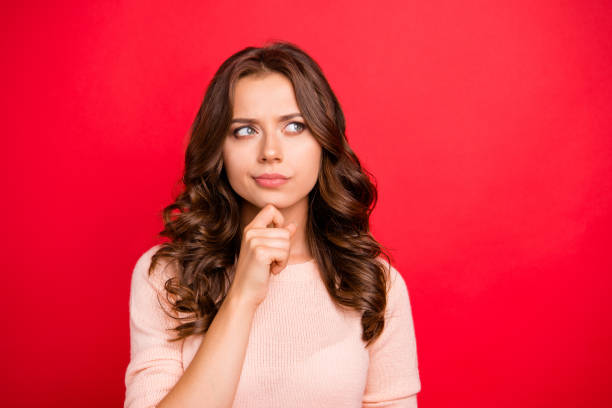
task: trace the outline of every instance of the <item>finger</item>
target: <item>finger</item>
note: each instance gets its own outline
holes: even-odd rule
[[[258,237],[275,238],[284,238],[286,239],[291,237],[291,231],[287,228],[251,228],[248,232],[247,230],[246,238],[252,237],[251,239]]]
[[[286,268],[287,264],[287,260],[283,261],[285,262],[280,262],[276,261],[272,263],[270,269],[270,273],[272,273],[276,275],[280,273]],[[288,253],[286,253],[287,258],[288,257]]]
[[[297,230],[297,224],[296,224],[292,222],[285,228],[288,229],[290,233],[290,237],[294,237],[293,236]]]
[[[286,249],[289,250],[289,243],[287,239],[281,238],[256,237],[255,237],[251,241],[251,245],[254,247],[262,246],[267,247]]]
[[[288,262],[289,254],[289,248],[286,248],[287,252],[286,254],[281,261],[277,261],[272,264],[271,271],[272,273],[277,274],[279,273],[286,268]],[[289,230],[290,234],[290,238],[294,235],[296,230],[297,230],[297,227],[295,223],[290,223],[285,229]],[[284,240],[283,242],[285,243],[288,241]]]
[[[256,231],[256,235],[260,236],[262,235],[270,237],[286,237],[290,238],[294,235],[297,230],[297,225],[293,222],[282,228],[267,227],[269,228],[259,228],[255,229],[251,228],[251,231]],[[286,235],[288,231],[288,236]]]
[[[267,204],[254,218],[249,225],[250,227],[257,228],[267,228],[269,224],[273,223],[273,226],[280,227],[284,224],[284,218],[280,211],[272,204]]]
[[[270,254],[271,259],[270,268],[270,272],[276,274],[280,272],[286,267],[288,260],[289,250],[282,248],[266,247],[267,253]]]

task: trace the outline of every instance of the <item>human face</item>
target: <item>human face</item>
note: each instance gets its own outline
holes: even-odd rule
[[[321,155],[321,146],[309,131],[298,107],[291,81],[280,73],[267,73],[263,75],[249,75],[238,80],[235,89],[233,113],[233,119],[223,145],[223,160],[227,176],[233,190],[245,200],[258,208],[263,208],[266,204],[271,203],[278,208],[285,208],[306,202],[308,194],[316,183],[320,167]],[[277,173],[288,178],[281,184],[275,185],[271,183],[259,182],[255,178],[266,173]]]

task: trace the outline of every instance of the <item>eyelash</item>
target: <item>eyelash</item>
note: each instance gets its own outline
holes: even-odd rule
[[[254,129],[250,126],[243,126],[238,128],[237,128],[232,132],[233,136],[237,138],[242,138],[247,136],[241,136],[237,135],[238,131],[244,128],[249,128]],[[292,121],[294,122],[290,122],[287,126],[291,125],[292,124],[297,124],[301,126],[301,130],[300,130],[295,133],[300,133],[306,129],[306,125],[304,123],[297,121]]]

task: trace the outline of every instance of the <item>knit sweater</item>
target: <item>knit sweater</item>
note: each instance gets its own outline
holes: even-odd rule
[[[415,333],[408,290],[402,275],[391,265],[384,332],[366,349],[362,336],[361,316],[357,312],[342,310],[334,304],[321,279],[316,262],[312,260],[302,263],[290,264],[277,275],[271,273],[267,295],[255,312],[242,371],[232,407],[266,408],[281,407],[417,407],[417,394],[421,388],[418,367]],[[159,263],[149,277],[148,270],[152,256],[158,248],[157,244],[141,255],[133,269],[129,302],[130,360],[125,373],[126,390],[124,408],[154,407],[173,387],[192,360],[201,343],[203,335],[192,335],[178,342],[166,342],[176,334],[168,330],[179,323],[162,312],[158,298],[166,310],[170,310],[165,295],[164,282],[171,276],[170,267],[163,269]]]

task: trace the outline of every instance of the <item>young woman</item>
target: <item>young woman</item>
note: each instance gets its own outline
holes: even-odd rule
[[[148,249],[136,262],[131,281],[130,310],[131,359],[125,373],[125,408],[164,407],[416,407],[420,385],[413,320],[408,292],[404,279],[391,264],[391,257],[369,232],[369,217],[377,199],[377,190],[346,141],[344,113],[317,63],[302,50],[288,42],[275,42],[260,48],[247,47],[223,62],[210,83],[193,124],[185,157],[184,189],[163,212],[164,230],[159,234],[171,240]]]

